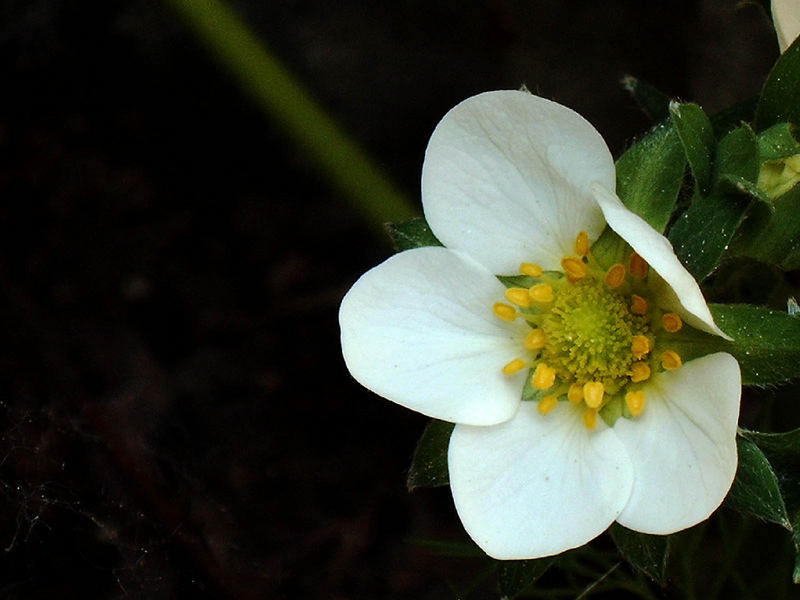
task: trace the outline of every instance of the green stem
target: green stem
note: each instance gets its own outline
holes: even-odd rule
[[[277,59],[263,41],[259,40],[236,13],[222,0],[168,0],[222,64],[256,100],[263,110],[279,124],[291,139],[312,161],[334,187],[345,196],[370,224],[383,234],[383,223],[409,220],[418,213],[409,201],[370,159],[360,146],[351,139],[313,99],[309,93]]]

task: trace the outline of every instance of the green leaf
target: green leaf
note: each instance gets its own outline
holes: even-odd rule
[[[670,219],[683,182],[686,160],[680,140],[673,124],[668,121],[657,126],[625,152],[616,162],[617,180],[617,193],[626,207],[643,218],[658,231],[663,233]],[[622,262],[630,251],[625,241],[607,226],[600,237],[592,246],[592,254],[605,269],[618,262]]]
[[[770,463],[776,474],[780,489],[790,518],[793,531],[792,537],[797,553],[793,577],[795,583],[800,583],[800,428],[784,433],[766,433],[744,430],[740,430],[740,435],[750,441],[756,444]]]
[[[760,96],[756,110],[755,121],[755,129],[760,132],[780,122],[790,122],[800,124],[800,104],[797,100],[800,95],[800,39],[796,39],[782,54],[768,75]]]
[[[426,221],[423,217],[418,217],[402,223],[386,223],[386,230],[398,252],[421,247],[434,246],[442,246],[441,242],[434,235]]]
[[[679,136],[698,189],[701,195],[706,195],[710,190],[712,170],[712,157],[714,152],[715,140],[712,124],[707,116],[700,106],[692,103],[681,104],[673,101],[669,107],[671,117]]]
[[[655,124],[665,120],[669,117],[669,108],[670,98],[651,85],[641,81],[632,75],[627,75],[622,78],[621,82],[623,86],[635,99],[643,111]]]
[[[419,487],[435,487],[449,484],[449,475],[447,463],[447,454],[450,436],[455,424],[434,419],[429,422],[417,444],[407,478],[407,486],[410,491]]]
[[[749,305],[735,305],[709,304],[710,309],[718,326],[735,340],[731,342],[717,336],[701,332],[690,327],[685,327],[678,332],[663,338],[670,348],[677,352],[685,362],[704,355],[716,352],[728,352],[736,358],[741,368],[743,385],[763,385],[781,382],[800,375],[800,318],[781,312]]]
[[[772,126],[758,136],[758,145],[761,161],[767,161],[780,159],[795,155],[800,153],[800,146],[796,138],[797,129],[790,123],[783,122]]]
[[[617,193],[626,207],[643,218],[659,232],[663,232],[666,228],[675,205],[682,184],[686,161],[680,140],[674,126],[670,123],[665,123],[658,126],[627,150],[617,161]]]
[[[732,129],[744,122],[749,122],[753,121],[758,98],[753,97],[722,110],[711,117],[714,132],[717,137],[722,137]]]
[[[522,592],[544,574],[554,562],[553,556],[548,558],[513,561],[499,561],[497,570],[498,586],[501,600],[510,600]]]
[[[726,134],[718,143],[714,164],[715,180],[719,181],[722,178],[739,178],[754,183],[758,182],[759,164],[759,144],[753,131],[749,125],[745,124]]]
[[[713,195],[706,197],[696,197],[690,206],[671,227],[668,238],[673,245],[677,256],[696,280],[702,281],[717,267],[724,253],[743,221],[751,198],[734,195]]]
[[[609,530],[612,537],[620,552],[627,562],[660,585],[665,584],[665,574],[667,559],[669,551],[669,538],[665,536],[652,535],[636,532],[614,523]]]
[[[790,270],[800,267],[800,185],[773,200],[771,204],[761,203],[754,204],[747,219],[742,225],[740,233],[733,241],[730,251],[732,255],[744,256],[779,266],[783,269]]]
[[[772,467],[762,451],[755,443],[738,435],[738,468],[732,487],[725,501],[726,505],[737,510],[780,525],[788,529],[792,530],[783,497],[780,491],[777,477]]]

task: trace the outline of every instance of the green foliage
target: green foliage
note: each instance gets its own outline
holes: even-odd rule
[[[785,50],[771,70],[763,87],[756,110],[755,119],[755,130],[761,132],[778,123],[785,122],[800,123],[800,104],[797,100],[800,95],[800,39],[797,39]]]
[[[632,75],[627,75],[622,78],[621,82],[624,88],[632,95],[639,105],[642,110],[654,123],[658,123],[669,118],[669,105],[670,101],[669,97],[664,94],[650,84],[641,81]]]
[[[543,559],[498,562],[497,570],[498,588],[501,600],[514,598],[531,585],[545,573],[554,562],[554,558],[548,557]]]
[[[704,112],[698,105],[691,103],[682,104],[675,102],[671,102],[669,108],[670,115],[677,131],[697,187],[697,191],[702,195],[706,195],[710,191],[712,170],[712,158],[715,146],[714,132],[711,122]]]
[[[758,137],[758,148],[761,161],[770,161],[788,157],[800,153],[800,145],[796,138],[797,132],[796,128],[793,124],[786,122],[782,122],[774,125],[762,133]]]
[[[431,246],[443,246],[434,235],[426,221],[423,217],[417,217],[408,221],[400,223],[389,223],[385,224],[386,230],[392,241],[396,251],[400,251],[422,247]]]
[[[627,562],[660,585],[665,584],[665,575],[669,550],[669,537],[646,534],[630,530],[614,522],[609,531],[618,549]]]
[[[419,487],[435,487],[449,484],[449,475],[447,463],[447,453],[450,437],[455,424],[434,419],[429,422],[417,444],[407,478],[407,486],[410,491]]]

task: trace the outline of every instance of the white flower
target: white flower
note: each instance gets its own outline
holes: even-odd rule
[[[720,505],[732,482],[737,466],[736,437],[741,377],[734,357],[720,352],[685,363],[669,347],[670,336],[684,323],[727,338],[715,324],[697,284],[677,259],[669,242],[615,197],[615,164],[599,132],[572,110],[521,91],[494,91],[474,96],[452,109],[437,126],[427,148],[422,176],[422,200],[427,223],[446,247],[427,247],[399,253],[363,275],[344,298],[340,311],[341,341],[346,364],[355,378],[375,393],[428,416],[456,423],[448,450],[449,479],[457,511],[468,533],[485,552],[498,559],[522,559],[551,555],[587,543],[615,521],[640,532],[666,535],[703,521]],[[601,269],[588,249],[607,224],[634,249],[630,264]],[[506,288],[495,276],[521,273],[530,274],[529,287]],[[533,400],[521,401],[524,385]]]
[[[800,1],[796,0],[772,0],[772,10],[773,22],[776,32],[781,52],[784,52],[800,33]]]

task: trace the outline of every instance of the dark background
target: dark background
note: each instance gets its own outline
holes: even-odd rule
[[[78,2],[3,0],[0,18],[0,202],[0,598],[455,598],[447,585],[474,575],[476,564],[442,557],[415,539],[465,540],[446,489],[406,492],[405,471],[425,419],[362,390],[346,373],[338,346],[337,303],[356,277],[392,252],[378,230],[361,219],[214,61],[168,5],[156,1]],[[698,102],[711,112],[756,94],[778,51],[769,23],[758,6],[708,0],[667,3],[562,1],[337,1],[243,0],[233,3],[282,60],[416,202],[419,172],[428,135],[448,108],[475,92],[526,85],[534,92],[576,109],[597,126],[616,156],[650,124],[617,82],[629,72],[675,97]]]

